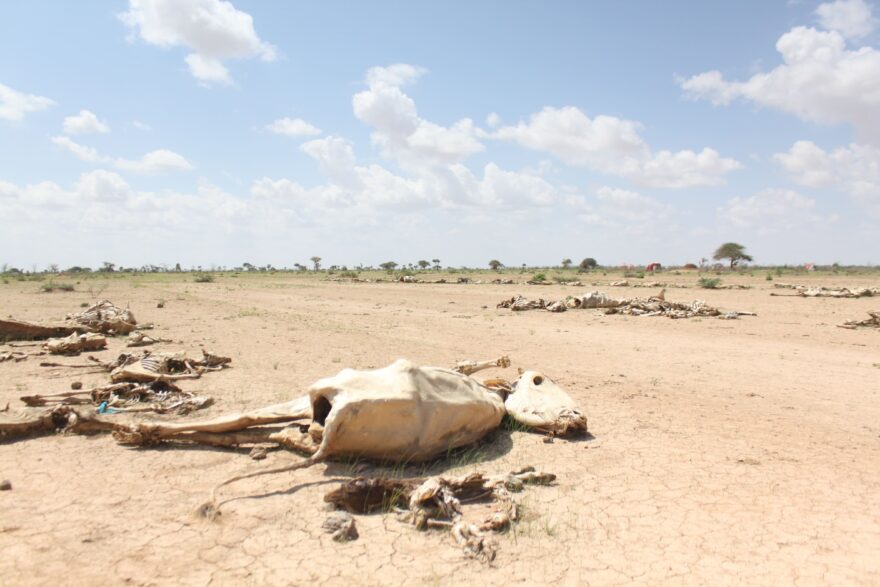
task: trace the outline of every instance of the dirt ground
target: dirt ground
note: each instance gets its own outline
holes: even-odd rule
[[[324,493],[353,468],[341,462],[229,486],[224,495],[248,497],[227,503],[218,522],[201,521],[193,513],[213,485],[232,475],[293,462],[302,456],[273,451],[265,461],[254,461],[243,451],[179,447],[130,450],[108,437],[51,436],[0,445],[0,476],[14,486],[0,495],[0,583],[8,585],[250,585],[509,584],[606,585],[631,584],[880,585],[880,330],[841,330],[834,325],[880,308],[880,299],[810,299],[769,296],[773,284],[759,276],[726,280],[753,284],[752,290],[669,289],[667,300],[703,299],[722,308],[759,313],[736,321],[605,316],[594,310],[518,313],[494,308],[501,299],[518,294],[553,298],[597,288],[615,296],[649,295],[651,289],[510,285],[460,285],[332,282],[280,274],[218,278],[214,283],[192,283],[192,276],[112,278],[100,296],[131,307],[139,321],[157,323],[153,333],[178,342],[157,349],[211,350],[233,357],[233,368],[183,385],[216,398],[215,406],[185,418],[202,418],[297,397],[312,382],[346,367],[381,367],[402,356],[423,364],[451,366],[458,360],[510,355],[515,367],[542,370],[570,393],[587,413],[594,440],[544,442],[540,434],[502,430],[470,460],[434,464],[432,471],[500,473],[527,465],[558,475],[556,486],[532,488],[521,495],[525,519],[499,538],[499,555],[491,567],[465,558],[446,533],[420,533],[387,514],[358,516],[359,540],[339,545],[322,531]],[[65,391],[73,380],[100,385],[108,376],[41,367],[35,357],[22,363],[0,363],[0,408],[10,403],[9,416],[20,411],[20,395]],[[93,298],[86,292],[39,294],[35,283],[0,284],[1,314],[36,320],[58,319]],[[796,283],[878,286],[880,278],[815,277],[791,278]],[[124,343],[115,339],[101,356],[112,359]],[[693,284],[695,275],[662,278]],[[484,373],[515,378],[515,369]]]

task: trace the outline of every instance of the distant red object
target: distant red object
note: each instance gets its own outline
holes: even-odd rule
[[[658,271],[662,269],[662,267],[660,263],[650,263],[646,268],[646,272],[651,272]]]

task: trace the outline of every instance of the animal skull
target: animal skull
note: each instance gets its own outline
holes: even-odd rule
[[[587,418],[578,408],[570,396],[544,374],[536,371],[525,371],[515,383],[512,391],[505,401],[505,407],[509,416],[518,422],[535,429],[555,434],[566,434],[572,432],[586,433],[587,429]]]

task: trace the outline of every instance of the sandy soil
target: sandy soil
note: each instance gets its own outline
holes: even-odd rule
[[[157,323],[157,334],[182,342],[158,347],[197,351],[202,346],[233,357],[233,368],[185,385],[215,397],[216,405],[188,419],[216,415],[298,396],[311,382],[345,367],[381,367],[400,357],[441,366],[508,353],[517,367],[541,369],[571,393],[588,413],[593,440],[545,444],[540,434],[501,431],[473,463],[440,463],[434,470],[501,472],[529,464],[558,475],[558,484],[521,494],[527,516],[513,531],[499,537],[500,551],[492,567],[465,559],[446,533],[419,533],[388,515],[358,516],[359,540],[339,545],[321,530],[323,494],[352,468],[341,464],[243,482],[229,489],[229,494],[254,497],[230,502],[218,522],[199,521],[192,512],[215,483],[237,473],[293,462],[301,456],[279,451],[258,463],[241,451],[190,448],[126,449],[108,437],[53,436],[0,445],[0,479],[10,479],[14,489],[0,493],[0,583],[11,585],[78,584],[100,585],[513,584],[606,585],[627,584],[880,585],[880,331],[838,329],[834,325],[880,307],[879,299],[808,299],[768,296],[772,284],[756,277],[742,278],[756,287],[745,291],[668,290],[667,299],[687,301],[700,298],[723,308],[758,312],[759,316],[735,321],[604,316],[593,311],[515,313],[494,308],[497,301],[515,294],[559,298],[575,287],[334,283],[280,275],[219,279],[213,283],[141,278],[111,280],[101,296],[131,306],[140,321]],[[35,360],[0,364],[0,404],[17,413],[20,394],[65,391],[73,379],[99,385],[107,376],[42,368]],[[33,282],[0,285],[1,313],[27,319],[57,319],[91,298],[84,292],[40,294]],[[812,278],[791,281],[845,285],[877,285],[880,279]],[[604,287],[614,295],[645,295],[652,291]],[[123,347],[113,341],[108,359]]]

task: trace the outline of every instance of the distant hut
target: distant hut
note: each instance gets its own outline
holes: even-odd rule
[[[662,268],[661,264],[657,262],[653,262],[646,267],[646,272],[651,272],[660,271]]]

